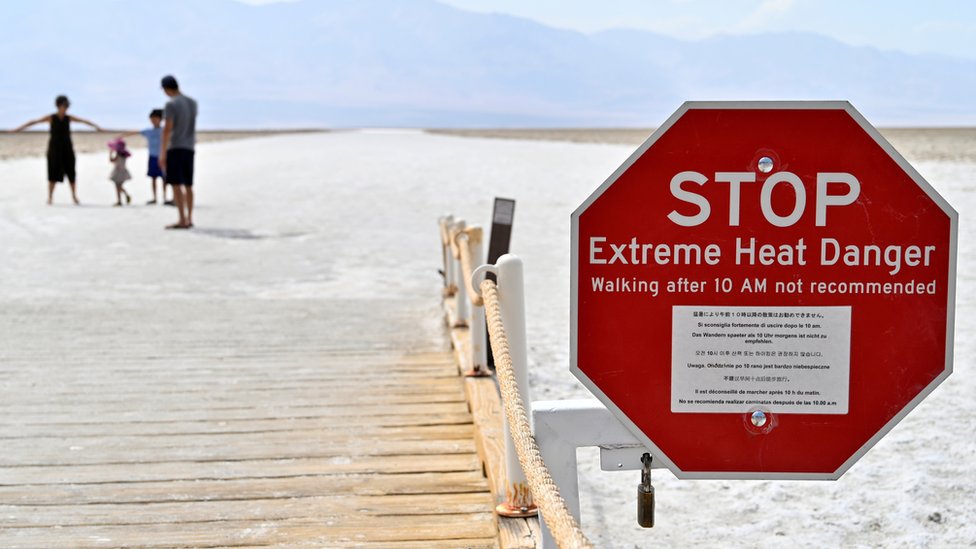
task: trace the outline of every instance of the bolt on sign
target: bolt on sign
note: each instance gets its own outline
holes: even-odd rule
[[[572,305],[571,370],[680,478],[837,479],[951,373],[958,214],[848,102],[688,102],[673,115],[572,214]]]

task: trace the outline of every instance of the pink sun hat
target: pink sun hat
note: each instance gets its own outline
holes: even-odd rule
[[[108,142],[107,145],[109,149],[114,151],[118,153],[124,157],[128,157],[132,155],[126,148],[125,142],[122,138],[118,138]]]

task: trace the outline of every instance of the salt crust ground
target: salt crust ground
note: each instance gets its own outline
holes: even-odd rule
[[[399,319],[407,309],[415,312],[417,324],[409,334],[390,334],[401,345],[424,347],[444,342],[437,312],[439,254],[434,220],[449,211],[476,223],[486,223],[494,195],[518,198],[513,248],[526,261],[533,391],[536,399],[588,397],[567,370],[569,214],[632,150],[633,146],[463,138],[399,130],[279,136],[201,145],[198,154],[198,229],[186,234],[161,230],[174,216],[172,209],[142,205],[113,210],[106,154],[79,155],[81,207],[69,206],[66,189],[59,189],[54,207],[44,206],[44,160],[32,157],[0,162],[0,310],[32,311],[29,319],[4,318],[4,323],[32,322],[38,331],[58,331],[57,315],[44,313],[71,304],[123,302],[127,317],[137,319],[176,302],[241,300],[249,303],[349,299],[364,309],[346,313],[382,316],[393,303]],[[976,439],[973,435],[976,386],[973,357],[976,343],[976,229],[970,212],[976,211],[976,162],[908,157],[961,213],[955,374],[837,482],[679,481],[666,472],[657,473],[658,527],[645,531],[635,527],[635,473],[600,473],[596,452],[582,451],[583,526],[601,547],[976,547]],[[139,205],[147,196],[147,183],[139,176],[129,185]],[[134,174],[142,173],[146,152],[137,150],[129,165]],[[18,351],[18,341],[0,337],[0,355]],[[939,158],[967,158],[966,150]],[[112,310],[104,307],[74,307],[94,311]]]

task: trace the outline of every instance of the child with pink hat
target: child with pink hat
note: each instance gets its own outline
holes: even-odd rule
[[[125,140],[118,138],[111,141],[107,144],[110,151],[109,160],[113,164],[113,168],[109,176],[110,180],[115,183],[117,196],[116,208],[122,206],[122,197],[124,196],[127,204],[131,204],[131,196],[127,193],[123,187],[125,181],[131,179],[131,175],[125,166],[126,160],[131,154],[126,148]]]

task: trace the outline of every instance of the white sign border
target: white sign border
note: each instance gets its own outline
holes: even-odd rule
[[[683,479],[836,480],[848,470],[952,373],[954,344],[955,302],[958,225],[958,213],[854,107],[850,101],[686,101],[571,214],[571,299],[570,336],[570,371],[588,389],[640,440],[654,453],[654,457],[659,460],[677,477]],[[945,369],[833,473],[767,472],[687,472],[682,470],[627,417],[600,388],[579,369],[578,362],[579,218],[592,203],[597,199],[689,110],[730,110],[754,109],[759,110],[842,110],[848,113],[852,118],[941,209],[950,219],[950,243],[947,303],[946,360]]]

